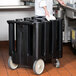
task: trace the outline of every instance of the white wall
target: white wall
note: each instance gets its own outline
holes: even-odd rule
[[[71,0],[62,0],[66,3],[70,1]]]
[[[62,0],[66,3],[68,2],[71,3],[75,3],[76,1],[76,0]]]
[[[21,18],[27,17],[34,16],[34,11],[0,11],[0,41],[4,41],[8,40],[8,33],[9,29],[8,31],[8,25],[7,20],[11,20]]]
[[[22,4],[21,0],[0,0],[0,6],[5,5],[21,5]],[[73,0],[62,0],[66,3],[71,1]]]
[[[21,4],[20,0],[0,0],[0,6],[7,5],[20,5]]]

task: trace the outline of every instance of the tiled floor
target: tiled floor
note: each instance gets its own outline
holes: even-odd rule
[[[59,68],[54,67],[51,63],[47,64],[46,63],[45,69],[43,73],[44,74],[38,75],[39,76],[76,76],[76,56],[74,55],[73,54],[68,46],[64,46],[63,49],[63,57],[64,58],[60,59],[61,67]],[[5,47],[0,47],[0,76],[37,76],[37,75],[34,74],[32,69],[24,68],[19,68],[15,70],[13,70],[9,69],[8,64],[8,56],[9,58],[8,51],[8,47],[3,48]]]

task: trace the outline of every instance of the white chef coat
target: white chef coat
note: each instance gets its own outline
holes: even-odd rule
[[[46,6],[49,13],[49,14],[53,15],[53,0],[35,0],[35,15],[40,16],[45,16],[45,10],[44,12],[43,6]]]

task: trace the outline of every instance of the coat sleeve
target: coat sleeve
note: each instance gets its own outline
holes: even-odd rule
[[[41,7],[48,6],[46,4],[46,0],[40,0],[40,2],[39,6]]]

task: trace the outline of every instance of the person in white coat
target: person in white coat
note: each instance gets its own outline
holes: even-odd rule
[[[53,15],[53,0],[35,0],[35,15],[38,16],[46,16],[44,17],[48,16]],[[64,2],[61,0],[57,0],[61,5],[65,6]]]

